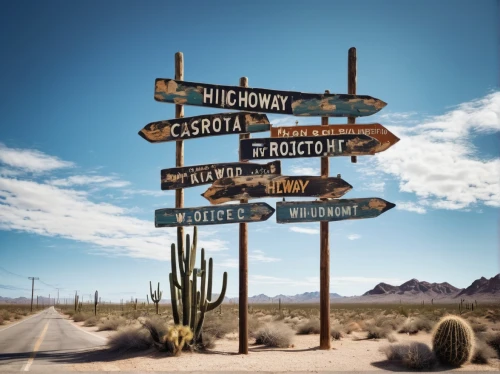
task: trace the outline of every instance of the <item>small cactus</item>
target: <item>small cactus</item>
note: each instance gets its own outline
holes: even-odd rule
[[[179,355],[186,343],[190,342],[193,338],[193,333],[189,326],[177,325],[173,325],[169,330],[165,337],[166,343],[168,342],[173,345],[172,349],[175,356]]]
[[[462,318],[455,316],[446,316],[439,321],[433,335],[433,350],[435,353],[438,360],[444,364],[448,364],[456,367],[460,366],[470,360],[473,351],[474,335],[473,331],[469,324]]]

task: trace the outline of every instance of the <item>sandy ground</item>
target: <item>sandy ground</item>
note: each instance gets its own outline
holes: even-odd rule
[[[239,355],[237,335],[217,341],[215,348],[205,353],[195,353],[183,352],[179,357],[168,357],[153,350],[146,352],[123,354],[112,354],[101,351],[94,351],[71,365],[71,369],[75,371],[166,371],[170,372],[185,371],[256,371],[279,372],[356,371],[405,371],[405,368],[395,363],[387,361],[385,355],[378,350],[390,344],[386,339],[376,340],[352,340],[356,337],[362,337],[362,334],[353,333],[339,341],[332,341],[331,351],[319,350],[319,335],[294,336],[293,348],[282,349],[278,348],[269,348],[249,343],[249,355]],[[468,364],[452,371],[500,371],[500,361],[496,360],[488,365],[478,365]],[[431,340],[430,334],[420,333],[413,336],[402,334],[396,334],[397,342],[391,344],[397,344],[415,341],[426,343],[430,346]],[[91,333],[104,337],[111,336],[115,332],[96,332],[96,327],[83,327],[81,323],[70,322]],[[435,368],[434,371],[441,371],[443,368]]]

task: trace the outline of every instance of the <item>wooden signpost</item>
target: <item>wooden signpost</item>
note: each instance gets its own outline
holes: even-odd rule
[[[276,211],[277,223],[312,222],[323,221],[335,221],[355,219],[374,218],[393,208],[396,205],[379,198],[360,198],[356,199],[344,199],[324,201],[278,202]]]
[[[187,117],[176,119],[154,122],[148,124],[143,129],[139,131],[139,135],[149,142],[154,143],[192,139],[202,137],[267,131],[270,129],[270,122],[265,114],[245,112],[239,112],[237,113],[225,113],[192,117]]]
[[[352,186],[340,178],[324,178],[317,176],[288,176],[264,175],[262,176],[248,176],[218,179],[202,195],[213,204],[218,204],[234,200],[274,197],[300,196],[304,197],[308,196],[326,198],[339,198],[352,189]]]
[[[254,175],[281,174],[281,161],[277,160],[266,164],[235,162],[231,163],[209,164],[185,167],[165,169],[161,170],[161,190],[169,190],[181,188],[187,188],[212,183],[217,180],[222,178]]]
[[[344,124],[324,126],[320,125],[295,126],[277,127],[271,127],[270,133],[272,138],[284,138],[307,137],[325,136],[332,135],[356,135],[361,134],[369,136],[380,142],[380,145],[377,151],[380,152],[397,143],[400,139],[380,124],[376,123],[371,124],[345,125]]]
[[[317,94],[242,87],[217,85],[158,78],[155,83],[155,92],[154,97],[156,101],[180,104],[269,113],[286,114],[300,116],[326,116],[331,117],[366,116],[374,114],[386,106],[385,102],[370,96],[362,95],[334,94]]]
[[[183,208],[171,208],[155,210],[155,227],[179,227],[183,226],[225,224],[233,223],[254,222],[264,221],[273,215],[275,209],[265,203],[250,203],[246,204],[240,204],[224,205],[216,207],[209,206],[207,207]]]
[[[282,158],[328,157],[339,156],[364,155],[371,155],[385,150],[379,141],[367,135],[341,135],[318,136],[297,138],[259,138],[240,140],[240,158],[244,160]]]

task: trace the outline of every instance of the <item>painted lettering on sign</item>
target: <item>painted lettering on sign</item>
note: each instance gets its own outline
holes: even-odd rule
[[[379,198],[360,198],[356,199],[343,199],[335,200],[292,202],[277,202],[277,223],[328,221],[336,221],[354,219],[374,218],[393,208],[396,205]]]
[[[218,207],[177,208],[161,209],[155,211],[155,227],[173,227],[197,225],[205,225],[222,224],[265,221],[274,213],[274,209],[267,204],[263,203],[256,203],[252,204],[244,204],[226,205]]]
[[[287,138],[274,138],[246,139],[240,140],[240,160],[279,158],[291,158],[312,157],[335,156],[368,155],[374,154],[380,144],[377,140],[365,135],[331,135],[319,137]]]
[[[306,180],[297,179],[295,180],[288,179],[284,180],[271,181],[266,188],[266,193],[270,195],[279,194],[296,193],[300,193],[304,194],[306,188],[310,181]]]
[[[192,105],[260,112],[287,114],[301,116],[329,116],[333,117],[360,116],[366,116],[376,113],[386,105],[384,101],[365,95],[328,94],[317,94],[231,86],[225,86],[157,78],[155,84],[155,100],[183,105]]]
[[[152,122],[145,126],[138,134],[150,142],[160,142],[191,139],[195,138],[231,134],[238,134],[250,132],[259,132],[269,130],[270,125],[266,115],[258,113],[238,112],[240,113],[228,113],[208,115],[175,119],[164,121]]]
[[[255,175],[281,174],[281,161],[274,161],[266,164],[248,163],[238,162],[234,163],[210,164],[187,167],[181,167],[161,170],[161,190],[192,187],[200,185],[212,183],[220,178]]]

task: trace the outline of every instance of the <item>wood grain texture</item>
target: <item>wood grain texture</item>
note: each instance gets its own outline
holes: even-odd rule
[[[348,94],[356,94],[357,80],[357,57],[356,48],[351,47],[348,52]],[[355,117],[349,115],[348,120],[348,124],[355,124]],[[357,163],[357,156],[351,156],[351,163]]]
[[[380,146],[374,151],[377,153],[384,151],[393,145],[397,143],[400,139],[382,125],[377,123],[370,123],[372,124],[345,125],[341,124],[329,125],[328,126],[318,125],[271,127],[270,132],[271,138],[291,138],[310,137],[347,134],[350,135],[356,135],[360,134],[369,136],[380,142]]]
[[[208,164],[166,169],[161,170],[161,190],[169,190],[181,188],[189,188],[212,183],[221,178],[256,175],[281,174],[281,161],[277,160],[265,164],[236,162],[230,163]]]
[[[341,178],[325,178],[318,176],[288,176],[266,175],[261,175],[257,176],[247,176],[217,179],[202,195],[212,204],[218,204],[234,200],[249,199],[272,197],[306,197],[339,198],[352,189],[352,186]]]
[[[168,208],[155,210],[155,227],[176,227],[193,226],[236,223],[247,222],[258,222],[266,220],[274,214],[274,208],[265,203],[249,203],[247,204],[241,204],[225,205],[213,207],[212,206],[188,208]]]
[[[201,83],[181,81],[171,79],[157,78],[155,84],[155,91],[154,98],[158,101],[179,104],[200,106],[269,113],[286,114],[300,116],[326,116],[330,117],[365,116],[374,114],[387,105],[381,100],[365,95],[331,94],[317,94],[243,87],[216,85]]]
[[[380,150],[380,142],[372,137],[360,134],[361,135],[335,135],[295,138],[263,138],[245,139],[240,141],[240,156],[241,160],[284,158],[327,157],[358,155],[372,155]]]
[[[182,52],[177,52],[175,55],[175,79],[179,81],[184,80],[184,57]],[[184,142],[179,140],[176,144],[175,167],[184,167]],[[184,205],[184,189],[179,189],[175,191],[175,208],[182,208]],[[182,253],[184,246],[185,242],[184,235],[184,227],[177,227],[177,244]],[[184,117],[184,106],[180,103],[175,104],[175,117],[176,119]]]
[[[240,112],[236,113],[223,113],[190,117],[185,117],[181,119],[173,119],[149,123],[137,133],[146,140],[152,143],[185,140],[203,137],[233,134],[239,134],[251,132],[259,132],[268,131],[270,128],[269,120],[265,114],[245,112]]]
[[[277,202],[276,215],[278,223],[308,222],[327,221],[335,221],[357,219],[374,218],[395,207],[395,204],[386,201],[380,198],[360,198],[356,199],[344,199],[324,201]]]

